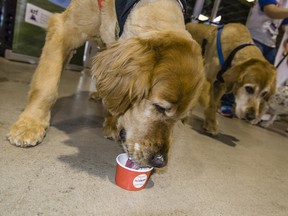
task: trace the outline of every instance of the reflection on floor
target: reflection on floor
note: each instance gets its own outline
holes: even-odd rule
[[[276,122],[276,126],[266,129],[250,125],[243,121],[236,119],[229,119],[218,115],[221,132],[217,137],[206,136],[201,127],[203,120],[201,108],[196,108],[187,126],[179,123],[175,126],[174,143],[171,147],[168,166],[160,170],[156,170],[150,179],[146,189],[138,192],[125,191],[114,184],[115,164],[115,157],[123,151],[119,144],[103,138],[101,130],[104,110],[100,101],[89,101],[89,94],[95,90],[95,82],[91,79],[89,71],[80,72],[64,71],[59,90],[59,98],[52,111],[51,126],[42,144],[32,148],[23,149],[15,147],[9,144],[5,137],[11,125],[24,108],[30,80],[36,66],[14,62],[10,62],[0,58],[0,134],[1,140],[0,149],[0,215],[62,215],[117,215],[134,216],[138,215],[173,216],[183,215],[194,216],[221,216],[249,215],[258,216],[271,215],[275,216],[288,215],[288,156],[288,137],[284,131],[287,126],[287,121]]]

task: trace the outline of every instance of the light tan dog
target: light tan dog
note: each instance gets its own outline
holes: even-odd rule
[[[189,111],[197,102],[204,78],[204,72],[200,46],[192,38],[186,30],[182,10],[182,5],[176,0],[140,0],[132,9],[126,20],[123,33],[119,39],[115,39],[116,18],[114,0],[103,0],[101,11],[97,0],[73,0],[65,12],[53,16],[50,21],[46,41],[39,64],[32,80],[28,104],[16,123],[11,128],[8,138],[11,143],[21,147],[34,146],[43,140],[50,118],[50,110],[56,99],[59,80],[63,65],[72,49],[78,47],[87,40],[93,38],[100,38],[107,45],[107,49],[98,54],[94,60],[92,73],[96,80],[98,93],[108,111],[104,124],[104,133],[106,137],[120,138],[124,148],[138,165],[161,167],[166,165],[172,130],[175,123],[185,117]]]
[[[221,67],[219,61],[216,42],[218,27],[202,24],[194,24],[190,23],[185,26],[196,41],[200,44],[206,39],[206,43],[204,57],[204,62],[207,81],[202,95],[200,101],[204,107],[205,120],[204,123],[204,129],[213,134],[217,134],[218,132],[216,117],[216,111],[220,100],[224,93],[232,92],[234,94],[236,106],[235,111],[236,116],[241,119],[245,119],[252,123],[256,122],[260,113],[259,109],[260,105],[264,100],[268,100],[271,95],[275,92],[275,78],[276,70],[263,56],[259,49],[255,46],[247,46],[239,50],[235,55],[231,63],[231,66],[223,75],[224,82],[216,81],[217,74]],[[240,24],[228,24],[224,26],[221,37],[222,52],[225,60],[232,51],[241,44],[246,43],[254,43],[247,28]]]

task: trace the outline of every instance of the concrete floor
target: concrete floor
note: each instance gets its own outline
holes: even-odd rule
[[[61,79],[59,99],[54,106],[51,125],[44,141],[36,147],[23,149],[10,145],[5,137],[11,124],[15,121],[25,105],[30,80],[35,67],[34,65],[12,62],[0,58],[0,216],[56,215],[67,216],[91,215],[102,216],[183,216],[288,216],[288,139],[284,131],[288,124],[280,128],[265,129],[247,124],[243,121],[235,119],[229,119],[219,116],[221,133],[218,137],[212,138],[201,133],[202,113],[200,109],[196,109],[188,125],[177,124],[175,128],[175,141],[171,149],[168,167],[157,171],[151,176],[146,189],[136,192],[125,191],[114,184],[115,157],[122,152],[120,145],[112,141],[104,139],[101,133],[101,125],[103,121],[103,110],[100,102],[88,101],[89,93],[94,90],[94,85],[91,81],[89,72],[83,73],[65,71]]]

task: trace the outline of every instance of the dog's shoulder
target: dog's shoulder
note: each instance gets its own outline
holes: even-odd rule
[[[217,27],[206,24],[189,23],[185,25],[187,30],[198,43],[201,44],[204,38],[208,40],[212,40],[209,38],[214,38],[216,34]]]

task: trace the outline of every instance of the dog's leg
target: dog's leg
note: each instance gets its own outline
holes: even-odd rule
[[[117,141],[119,137],[118,134],[117,125],[117,121],[118,117],[114,116],[108,111],[106,111],[105,122],[104,120],[103,127],[103,133],[105,138],[115,140]]]
[[[23,147],[34,146],[41,142],[49,125],[51,107],[55,102],[57,97],[58,85],[61,73],[65,62],[68,58],[71,51],[82,44],[90,37],[96,35],[100,25],[100,19],[99,10],[97,5],[97,1],[89,0],[81,0],[83,1],[74,0],[70,5],[66,11],[61,14],[56,14],[51,17],[48,28],[45,45],[41,55],[39,64],[35,72],[31,83],[28,102],[25,109],[15,124],[11,128],[9,133],[7,136],[11,144]],[[91,8],[94,3],[95,9]]]
[[[101,98],[98,92],[96,90],[94,93],[93,91],[90,95],[89,99],[95,101],[100,101],[101,99]]]
[[[267,101],[263,99],[264,100],[261,100],[259,108],[259,115],[256,119],[251,121],[250,123],[253,125],[255,125],[259,124],[261,127],[260,123],[261,125],[261,120],[262,116],[263,116],[268,112],[269,108],[268,102]]]
[[[217,125],[218,125],[216,118],[216,116],[217,108],[221,98],[224,94],[226,90],[226,89],[225,85],[219,82],[215,82],[212,86],[210,90],[210,95],[207,108],[204,105],[204,112],[205,118],[203,127],[207,132],[212,134],[215,135],[218,133],[218,129]]]

